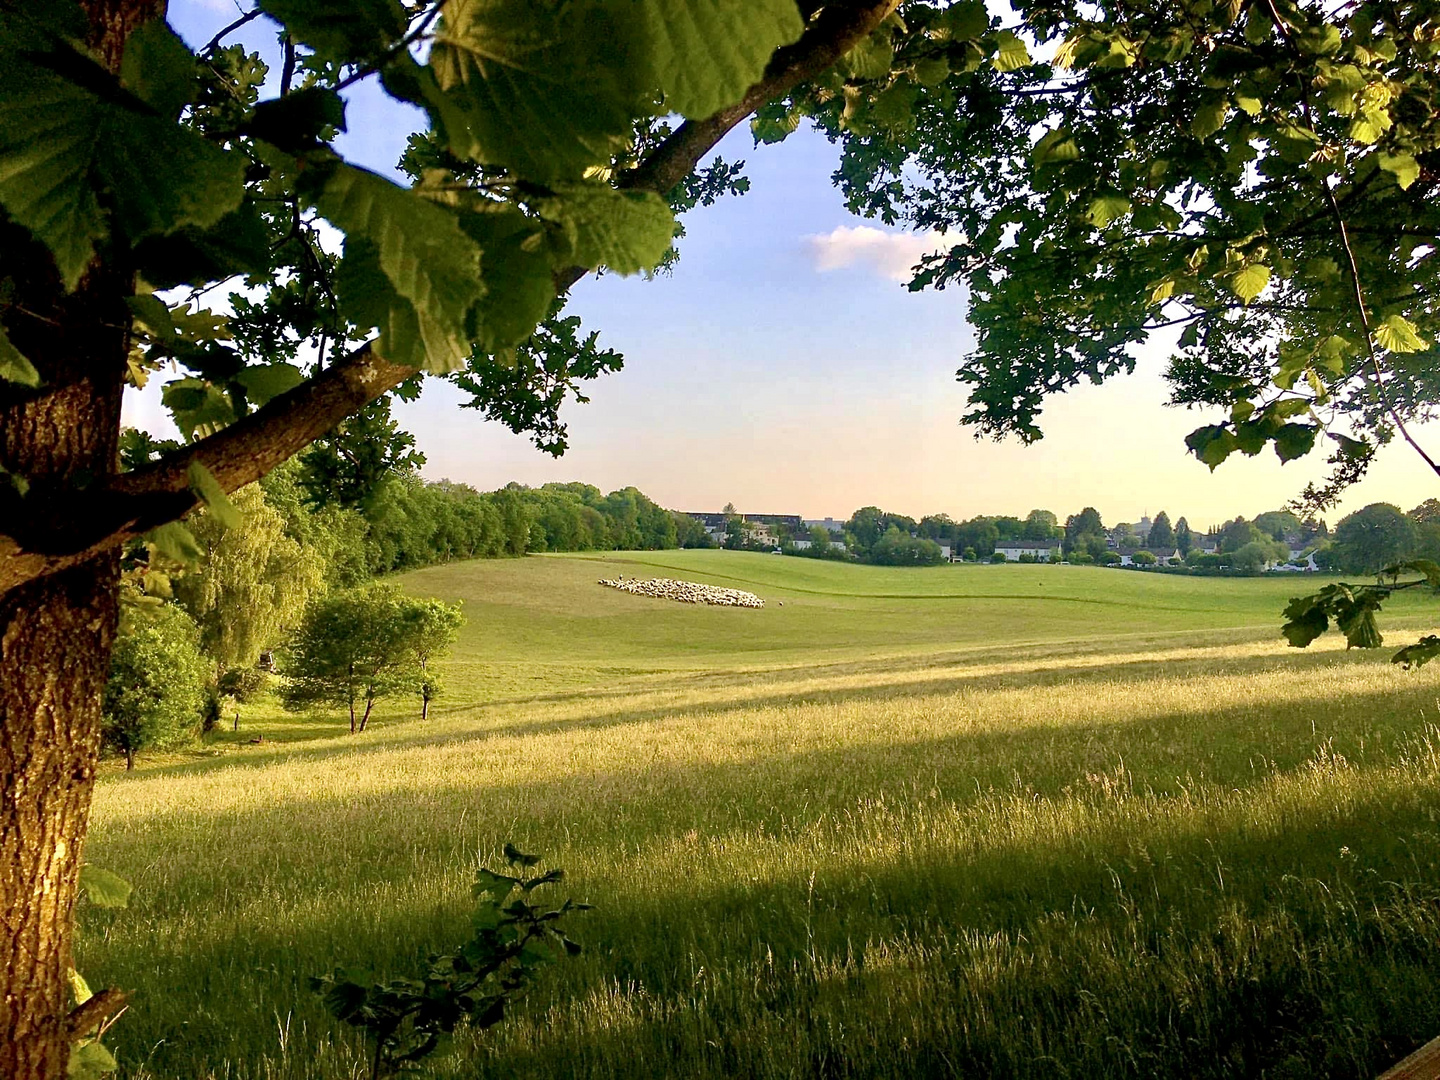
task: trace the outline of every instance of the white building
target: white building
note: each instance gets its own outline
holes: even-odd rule
[[[1059,541],[1017,541],[997,544],[994,551],[1005,555],[1007,561],[1017,561],[1023,556],[1031,556],[1038,562],[1058,561],[1061,554],[1061,546]]]

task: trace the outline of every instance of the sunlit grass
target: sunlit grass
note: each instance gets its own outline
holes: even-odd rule
[[[1405,675],[1374,654],[1286,650],[1274,634],[1284,590],[1269,581],[1194,581],[1074,568],[942,568],[926,572],[933,594],[986,593],[984,603],[924,597],[906,574],[726,553],[664,554],[665,573],[745,579],[773,603],[762,612],[687,608],[599,589],[594,561],[554,558],[438,568],[405,578],[409,589],[465,597],[471,621],[449,673],[455,692],[426,725],[393,702],[364,737],[343,736],[338,720],[299,720],[252,708],[233,739],[266,736],[210,758],[172,758],[102,782],[87,856],[137,884],[130,911],[84,913],[80,961],[92,981],[133,989],[134,1005],[112,1036],[131,1076],[337,1079],[360,1074],[359,1043],[326,1017],[303,980],[340,963],[397,975],[465,937],[470,875],[509,839],[568,869],[568,892],[597,905],[574,929],[590,951],[547,976],[515,1018],[482,1040],[462,1036],[431,1065],[434,1076],[1372,1076],[1440,1029],[1440,691],[1429,670]],[[1080,601],[1003,600],[1064,582]],[[1400,618],[1418,626],[1428,613],[1416,602]]]

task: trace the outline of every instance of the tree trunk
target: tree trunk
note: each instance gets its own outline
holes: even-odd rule
[[[134,751],[132,746],[127,743],[125,747],[126,767],[126,771],[133,771],[134,767]]]
[[[72,965],[72,916],[99,743],[100,706],[116,624],[116,560],[109,558],[15,590],[0,600],[0,918],[0,1076],[41,1080],[59,1080],[65,1075],[69,1046],[65,1022],[69,1006],[67,972]]]
[[[367,698],[364,712],[359,724],[359,731],[363,733],[366,727],[373,706],[374,698]]]
[[[119,553],[115,550],[0,593],[0,1077],[30,1080],[64,1080],[70,1048],[68,971],[72,965],[73,914],[99,747],[101,706],[118,620]],[[133,292],[132,276],[111,251],[102,253],[73,294],[65,295],[48,253],[15,226],[0,226],[0,277],[7,281],[3,320],[14,345],[35,364],[43,381],[38,391],[0,382],[0,466],[29,483],[27,499],[9,497],[0,504],[0,518],[24,527],[34,501],[61,494],[81,495],[85,485],[104,481],[117,471],[120,402],[131,320],[124,299]],[[163,0],[87,0],[88,45],[115,72],[127,37],[138,25],[164,12]]]
[[[428,720],[428,710],[430,699],[428,696],[422,696],[422,721]]]

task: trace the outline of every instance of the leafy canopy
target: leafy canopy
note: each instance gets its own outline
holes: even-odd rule
[[[1335,465],[1335,482],[1308,493],[1316,506],[1333,499],[1402,423],[1430,416],[1440,398],[1433,343],[1440,334],[1435,236],[1440,233],[1440,19],[1429,0],[1326,5],[1278,0],[1184,0],[1171,4],[1013,0],[1007,11],[981,5],[909,3],[877,33],[868,53],[890,59],[817,80],[761,112],[752,126],[762,141],[783,138],[807,116],[843,146],[839,179],[852,210],[942,234],[941,251],[918,265],[910,288],[964,286],[978,342],[957,373],[972,395],[965,419],[989,434],[1035,440],[1047,395],[1132,371],[1137,346],[1157,335],[1175,345],[1168,373],[1175,402],[1224,410],[1187,440],[1192,453],[1213,469],[1235,452],[1254,455],[1269,446],[1285,461],[1328,445]]]
[[[580,383],[620,363],[557,317],[557,296],[576,271],[650,272],[671,257],[675,211],[744,186],[723,162],[684,182],[671,197],[613,186],[609,169],[670,133],[668,117],[701,119],[738,100],[761,76],[776,50],[798,38],[805,26],[794,0],[460,0],[407,6],[395,0],[260,0],[259,9],[290,41],[280,72],[221,37],[196,55],[160,20],[130,35],[118,79],[85,49],[85,17],[74,0],[0,8],[0,210],[49,254],[60,288],[73,291],[95,264],[123,263],[137,273],[128,381],[138,386],[171,363],[180,369],[163,394],[187,439],[209,436],[298,385],[363,340],[389,362],[439,374],[466,371],[480,407],[558,451],[565,442],[555,410]],[[393,98],[422,108],[430,121],[403,163],[414,182],[408,188],[344,160],[334,143],[346,126],[345,88],[373,76]],[[40,369],[11,331],[22,314],[0,289],[0,379],[42,391]],[[200,465],[191,488],[212,509],[224,512],[223,493]],[[325,223],[344,235],[339,255],[319,241]],[[228,284],[230,314],[210,298]],[[6,474],[6,491],[23,492],[27,480]]]

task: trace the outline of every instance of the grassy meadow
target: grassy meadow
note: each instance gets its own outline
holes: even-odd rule
[[[507,1022],[480,1038],[463,1032],[426,1063],[428,1077],[1373,1077],[1440,1030],[1440,671],[1400,672],[1382,651],[1348,654],[1336,634],[1299,653],[1278,638],[1279,608],[1312,580],[1191,578],[1076,567],[989,566],[883,569],[724,551],[530,557],[435,567],[399,579],[411,593],[464,600],[468,624],[445,670],[448,691],[423,724],[412,701],[382,702],[369,732],[350,738],[342,716],[291,717],[261,703],[201,752],[109,767],[97,792],[87,857],[137,885],[129,910],[82,910],[77,965],[93,984],[126,987],[134,1002],[108,1038],[129,1078],[336,1080],[365,1074],[360,1041],[325,1014],[305,979],[343,964],[397,976],[468,937],[469,883],[508,839],[569,873],[559,892],[597,905],[571,924],[587,953],[550,969]],[[598,587],[612,575],[677,577],[750,589],[767,599],[763,610],[688,607]],[[1433,598],[1395,598],[1383,622],[1395,643],[1435,623]]]

